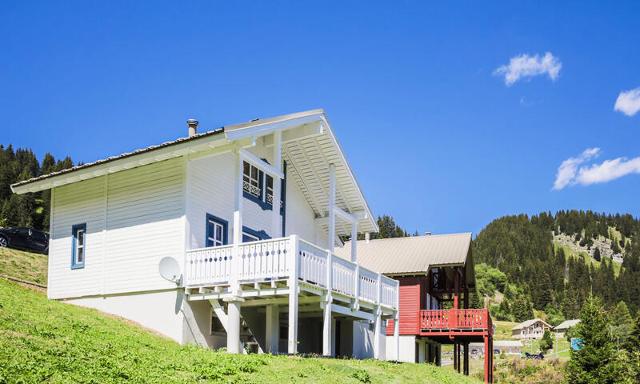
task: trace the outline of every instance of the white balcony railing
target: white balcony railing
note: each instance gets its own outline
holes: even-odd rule
[[[297,266],[297,275],[299,280],[326,289],[328,281],[327,276],[327,264],[329,257],[329,252],[311,243],[296,237],[286,237],[240,244],[237,248],[233,245],[229,245],[188,250],[186,254],[184,283],[186,287],[194,287],[230,283],[234,280],[240,282],[265,281],[283,279],[292,276],[292,265]],[[347,260],[331,255],[332,292],[355,298],[357,291],[358,299],[375,304],[381,304],[388,307],[397,308],[398,282],[373,271],[369,270]],[[238,253],[238,259],[234,256]]]

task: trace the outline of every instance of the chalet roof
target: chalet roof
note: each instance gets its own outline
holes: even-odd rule
[[[555,327],[554,330],[567,330],[577,325],[581,320],[579,319],[573,319],[569,320],[566,320]]]
[[[12,191],[19,194],[40,191],[156,162],[222,147],[235,145],[250,146],[260,140],[269,145],[270,134],[276,131],[282,131],[283,147],[283,158],[287,163],[287,168],[318,218],[326,217],[327,195],[330,163],[334,164],[336,173],[336,206],[359,217],[358,227],[361,232],[377,232],[378,228],[370,209],[335,137],[323,109],[312,110],[262,119],[255,119],[245,123],[227,126],[190,137],[185,137],[84,164],[68,169],[28,179],[11,185]],[[336,222],[337,235],[350,234],[350,226],[344,223]],[[327,229],[327,223],[319,219],[318,224],[321,228]]]
[[[454,234],[430,235],[397,238],[377,239],[368,241],[362,240],[358,241],[357,248],[358,262],[365,267],[381,273],[390,275],[413,274],[426,274],[431,267],[464,265],[472,261],[470,255],[471,233],[458,233]],[[343,248],[336,248],[336,255],[345,258],[350,258],[350,242],[347,242]]]
[[[542,322],[545,325],[550,328],[554,328],[552,326],[543,320],[538,318],[534,318],[536,319],[532,319],[524,321],[518,324],[511,329],[514,330],[518,330],[526,328],[538,322]]]

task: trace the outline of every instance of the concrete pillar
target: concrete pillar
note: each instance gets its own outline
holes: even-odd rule
[[[233,353],[237,354],[242,352],[241,349],[240,335],[241,321],[241,300],[228,301],[227,328],[226,327],[227,335],[227,350],[229,353]]]
[[[323,319],[322,352],[323,356],[333,356],[334,353],[332,340],[334,335],[333,330],[333,321],[331,309],[332,305],[330,301],[325,301],[323,307]]]
[[[280,335],[279,334],[279,306],[275,304],[271,304],[266,306],[266,331],[265,335],[266,343],[266,349],[267,353],[276,354],[279,352],[278,348]]]
[[[386,332],[383,332],[382,325],[381,310],[379,306],[375,309],[374,332],[374,359],[381,359],[382,355],[381,350],[382,341],[382,337],[385,337]]]
[[[399,338],[399,314],[397,311],[394,318],[394,343],[395,357],[396,361],[399,361],[399,345],[400,347]]]
[[[420,363],[425,363],[426,361],[425,341],[423,340],[417,340],[417,345],[418,351],[417,362]]]

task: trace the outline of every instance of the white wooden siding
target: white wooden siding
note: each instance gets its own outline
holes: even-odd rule
[[[206,234],[205,219],[207,212],[228,222],[228,238],[231,243],[233,230],[235,154],[229,152],[190,160],[188,166],[188,192],[187,213],[189,233],[187,242],[189,249],[204,247]],[[287,181],[286,206],[286,235],[297,234],[308,241],[315,242],[318,238],[326,240],[326,234],[316,235],[315,216],[310,206],[296,184],[293,177],[289,177]],[[243,225],[258,231],[264,230],[268,235],[273,236],[272,225],[272,210],[263,210],[257,203],[245,198],[243,202]],[[258,147],[252,149],[253,153],[262,158],[270,160],[268,149]]]
[[[142,291],[171,288],[176,286],[160,278],[157,267],[159,260],[166,256],[173,256],[181,262],[184,254],[183,186],[184,180],[183,163],[181,159],[173,159],[56,188],[54,192],[51,241],[49,257],[50,269],[48,296],[52,298],[63,298]],[[86,256],[84,268],[72,270],[71,265],[72,224],[87,223]]]
[[[48,293],[49,297],[56,298],[87,295],[99,293],[102,289],[102,270],[104,215],[104,177],[84,181],[77,183],[56,188],[54,193],[53,214],[53,221],[50,236],[49,263]],[[86,248],[84,268],[71,270],[72,244],[72,225],[86,223]]]

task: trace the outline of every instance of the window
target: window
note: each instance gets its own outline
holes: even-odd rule
[[[252,165],[245,161],[243,164],[243,191],[256,198],[261,199],[262,197],[262,178],[261,176],[262,172],[260,172],[258,168]]]
[[[224,245],[228,243],[227,233],[228,227],[228,222],[210,214],[206,214],[206,236],[205,247],[212,247]]]
[[[266,174],[255,166],[245,161],[243,164],[243,193],[244,197],[256,203],[264,210],[269,210],[273,209],[274,179],[272,176]],[[284,199],[284,186],[281,190],[281,197],[280,202],[281,214],[283,213]]]
[[[250,242],[268,239],[270,239],[270,237],[264,230],[258,231],[257,231],[245,226],[243,226],[242,241],[245,242]]]
[[[273,205],[273,177],[266,175],[266,202],[271,205]]]
[[[72,254],[71,269],[77,269],[84,268],[85,261],[86,255],[86,224],[80,224],[72,226]]]
[[[242,237],[243,237],[242,241],[244,242],[248,242],[259,241],[260,239],[260,238],[249,233],[245,232],[243,232]]]

